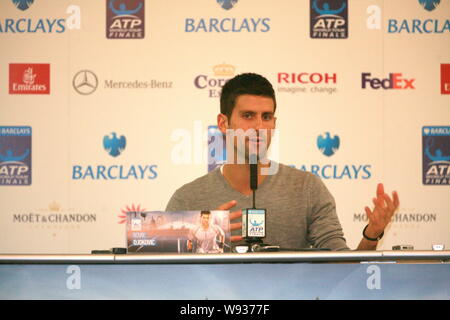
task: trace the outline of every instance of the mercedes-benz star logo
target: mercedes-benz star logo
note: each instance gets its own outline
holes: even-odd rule
[[[73,79],[73,86],[74,88],[79,94],[86,95],[92,94],[97,88],[98,84],[98,80],[96,75],[91,71],[87,70],[82,70],[75,74],[75,75]]]

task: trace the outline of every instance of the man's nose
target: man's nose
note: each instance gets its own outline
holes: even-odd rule
[[[264,123],[262,117],[262,115],[260,115],[256,117],[255,129],[258,130],[263,128],[264,127]]]

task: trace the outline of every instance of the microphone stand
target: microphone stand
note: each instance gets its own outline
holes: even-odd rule
[[[261,248],[265,246],[262,240],[265,236],[265,219],[266,209],[256,209],[256,192],[258,185],[258,164],[256,155],[251,155],[250,158],[250,186],[253,195],[253,199],[252,208],[246,210],[246,221],[245,225],[247,230],[245,230],[246,237],[246,241],[249,249],[253,252],[260,251],[260,247]],[[262,221],[263,226],[262,227],[263,232],[263,236],[249,236],[248,228],[249,226],[249,210],[254,210],[254,212],[260,212],[264,217]]]

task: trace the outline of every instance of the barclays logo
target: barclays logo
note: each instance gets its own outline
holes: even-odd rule
[[[429,11],[432,11],[437,8],[440,3],[440,0],[419,0],[419,2],[423,7],[425,9]]]
[[[335,154],[335,153],[339,148],[340,144],[340,140],[339,136],[335,135],[334,137],[331,137],[330,133],[326,131],[325,135],[327,135],[324,137],[321,135],[318,136],[317,141],[317,146],[319,149],[324,155],[329,157]]]
[[[158,165],[152,164],[144,164],[130,165],[115,164],[111,165],[74,165],[72,168],[72,180],[133,180],[156,179],[158,175],[157,170]],[[122,134],[119,138],[116,133],[112,131],[111,135],[107,135],[103,137],[103,147],[111,157],[116,157],[122,153],[126,146],[126,138]]]
[[[217,2],[223,9],[228,10],[232,9],[234,6],[238,1],[239,0],[216,0]]]
[[[120,155],[125,148],[126,146],[126,137],[122,135],[119,139],[114,131],[113,133],[111,133],[112,137],[106,136],[103,139],[103,145],[104,149],[108,152],[108,154],[114,157],[116,157]]]
[[[323,179],[333,179],[338,180],[347,179],[356,180],[361,179],[366,180],[372,178],[372,165],[368,164],[347,164],[343,165],[326,163],[327,164],[313,164],[309,165],[303,164],[297,168],[304,171],[308,171]],[[340,138],[336,135],[332,136],[329,132],[325,132],[325,135],[319,135],[316,140],[317,147],[321,153],[327,157],[330,157],[336,153],[340,146]],[[296,168],[295,164],[289,166]]]
[[[17,8],[23,11],[27,10],[34,2],[34,0],[12,0],[12,1]]]
[[[442,20],[444,19],[404,19],[400,20],[394,19],[388,19],[388,33],[397,33],[420,34],[435,34],[450,33],[450,20],[448,19]],[[440,3],[440,0],[418,0],[419,4],[426,10],[431,12],[436,9]]]
[[[56,33],[58,34],[63,33],[67,30],[81,29],[81,10],[79,6],[75,5],[69,5],[65,12],[67,15],[66,17],[50,18],[27,18],[21,17],[17,19],[11,18],[0,19],[0,33],[9,33],[13,34],[18,33],[42,33],[49,34]],[[34,0],[11,0],[18,10],[26,11],[34,2]]]
[[[251,33],[262,32],[264,33],[270,31],[270,18],[233,18],[227,17],[222,19],[212,18],[186,18],[184,31],[187,33],[196,33],[200,32],[213,33],[237,33],[246,32]],[[239,0],[216,0],[217,2],[223,9],[228,10],[232,9]]]

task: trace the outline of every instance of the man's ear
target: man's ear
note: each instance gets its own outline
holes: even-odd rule
[[[226,134],[226,130],[228,129],[228,118],[225,114],[219,113],[217,117],[217,124],[220,131],[224,134]]]

